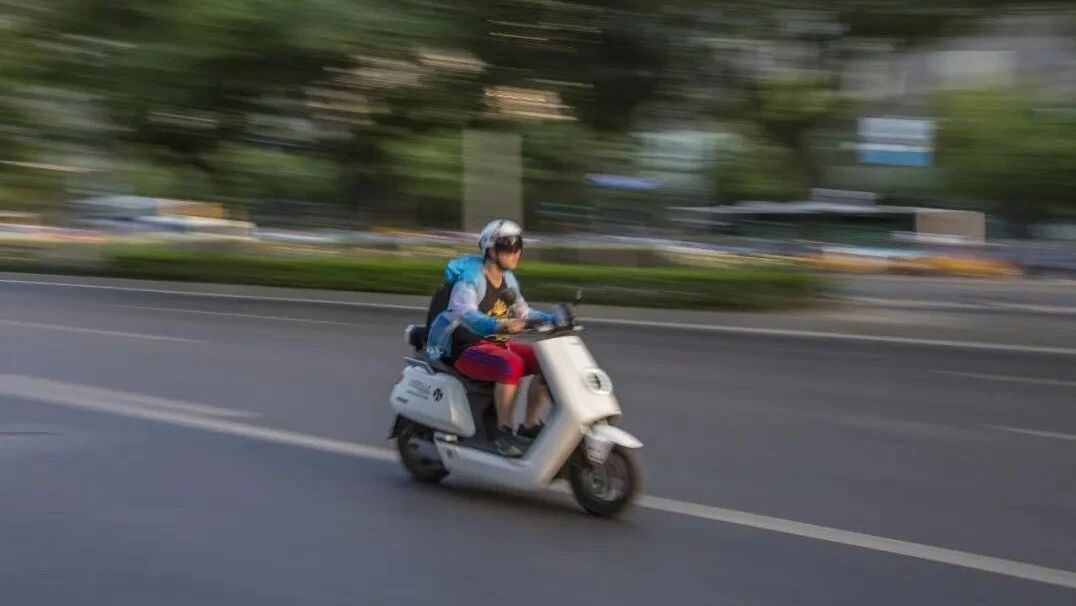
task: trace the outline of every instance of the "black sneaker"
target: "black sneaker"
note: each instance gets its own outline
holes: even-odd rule
[[[511,458],[517,458],[523,456],[523,451],[517,443],[516,437],[512,432],[510,428],[502,428],[498,427],[496,430],[496,436],[494,441],[499,453],[503,456]]]
[[[520,424],[516,432],[516,435],[527,440],[533,441],[544,428],[544,423],[540,423],[528,429],[524,424]]]

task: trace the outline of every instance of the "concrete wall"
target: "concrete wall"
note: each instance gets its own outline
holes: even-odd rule
[[[916,213],[916,231],[920,234],[960,237],[972,243],[981,243],[985,241],[986,225],[984,213],[976,211],[951,211],[927,210],[923,209]]]
[[[520,136],[514,134],[472,130],[463,132],[463,159],[464,169],[462,230],[478,233],[489,221],[496,219],[510,219],[523,226],[522,164],[522,141]]]

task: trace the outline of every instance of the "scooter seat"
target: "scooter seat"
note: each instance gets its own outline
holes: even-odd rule
[[[452,375],[462,383],[468,393],[486,395],[492,392],[494,386],[493,382],[476,381],[467,377],[461,373],[450,364],[443,360],[437,360],[429,364],[435,371]],[[420,325],[411,325],[406,328],[405,338],[408,344],[412,346],[417,352],[425,349],[428,330],[426,326]]]

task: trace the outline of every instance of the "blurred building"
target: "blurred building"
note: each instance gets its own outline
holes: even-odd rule
[[[911,105],[939,89],[972,86],[1018,86],[1044,96],[1070,96],[1076,93],[1076,47],[1072,35],[1071,14],[1033,13],[1001,17],[988,22],[975,34],[937,38],[904,50],[885,40],[848,40],[843,44],[856,58],[848,62],[842,74],[843,92],[860,100],[893,106]]]
[[[219,219],[225,218],[225,211],[222,204],[141,196],[121,196],[101,196],[85,198],[75,201],[76,212],[81,218],[88,219],[123,220],[162,215],[195,217]]]
[[[74,212],[78,222],[102,229],[124,232],[168,234],[206,234],[245,237],[253,236],[256,225],[247,221],[229,219],[222,204],[139,196],[98,196],[74,201]]]
[[[787,202],[745,201],[732,205],[668,208],[669,221],[688,231],[761,238],[869,245],[887,245],[899,241],[927,243],[982,244],[985,238],[985,215],[980,212],[877,204],[877,195],[866,192],[813,189],[809,200]]]

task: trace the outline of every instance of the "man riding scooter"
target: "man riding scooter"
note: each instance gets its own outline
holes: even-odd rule
[[[495,219],[485,227],[478,238],[481,256],[467,255],[451,260],[445,268],[446,282],[453,284],[447,307],[430,322],[426,354],[430,360],[443,359],[472,380],[495,383],[494,398],[497,421],[495,443],[502,456],[522,457],[522,441],[534,438],[542,428],[540,416],[548,395],[540,376],[540,368],[532,347],[528,344],[511,342],[509,335],[521,332],[528,321],[554,322],[554,315],[531,309],[519,291],[519,285],[512,271],[518,266],[523,246],[522,230],[515,222]],[[512,423],[514,403],[521,377],[538,374],[529,389],[525,420],[516,433]]]

